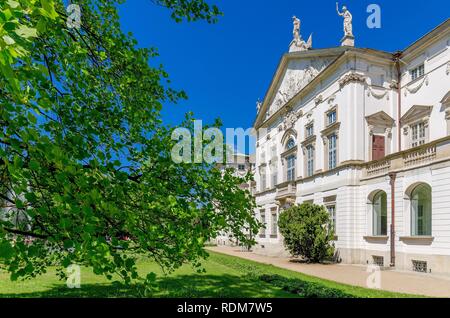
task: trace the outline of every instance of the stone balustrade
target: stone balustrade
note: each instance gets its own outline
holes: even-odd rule
[[[375,177],[385,175],[391,172],[396,172],[425,165],[444,160],[450,160],[450,137],[447,137],[407,150],[389,155],[380,160],[367,163],[363,165],[363,176],[367,178]]]
[[[288,181],[290,182],[285,182],[278,185],[277,186],[277,196],[276,194],[277,199],[282,198],[286,198],[291,196],[295,196],[296,192],[296,183],[292,181]]]

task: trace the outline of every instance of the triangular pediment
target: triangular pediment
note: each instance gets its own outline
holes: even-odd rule
[[[383,111],[381,111],[365,117],[368,124],[369,125],[376,127],[393,127],[395,121],[393,118]]]
[[[421,119],[425,117],[429,117],[431,113],[433,106],[418,105],[414,105],[405,113],[401,119],[401,123],[403,124],[407,124]]]
[[[264,100],[260,108],[255,124],[260,124],[266,120],[282,108],[326,68],[343,52],[343,48],[332,48],[290,53],[283,56],[270,86],[267,92]]]

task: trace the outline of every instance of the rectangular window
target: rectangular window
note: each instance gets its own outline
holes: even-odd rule
[[[412,148],[417,147],[426,143],[426,130],[425,125],[422,121],[421,123],[415,124],[411,126],[411,146]]]
[[[310,137],[314,135],[314,125],[310,125],[306,127],[306,138]]]
[[[328,137],[328,167],[329,169],[333,169],[336,167],[337,163],[337,138],[336,134],[333,134]]]
[[[326,207],[330,215],[330,225],[329,230],[336,231],[336,206],[334,205],[328,205]]]
[[[245,170],[245,165],[238,165],[238,170],[242,171]]]
[[[271,149],[271,160],[276,160],[277,156],[277,151],[275,150],[277,150],[276,146],[273,146]]]
[[[272,172],[272,187],[275,187],[278,183],[278,175],[276,171],[276,170]]]
[[[267,185],[266,174],[266,168],[264,167],[262,167],[260,172],[261,180],[260,190],[263,191],[265,190]]]
[[[295,175],[295,167],[296,159],[294,155],[290,156],[286,159],[287,161],[287,181],[294,181],[296,176]]]
[[[419,66],[411,70],[410,69],[411,80],[413,81],[420,77],[424,76],[425,73],[424,64],[423,64]]]
[[[308,146],[307,146],[306,150],[307,154],[307,175],[308,177],[313,175],[314,173],[314,149],[312,145]]]
[[[260,235],[259,233],[260,238],[265,238],[266,228],[266,221],[265,210],[260,210],[260,224],[261,222]]]
[[[327,114],[327,126],[328,126],[335,123],[337,119],[337,115],[336,110],[332,111]]]
[[[276,208],[272,208],[271,211],[271,236],[272,238],[276,238],[278,233],[278,226],[277,222],[278,222],[277,214],[277,210]]]

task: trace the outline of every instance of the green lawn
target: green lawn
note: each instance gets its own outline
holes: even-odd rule
[[[304,294],[297,292],[294,286],[313,285],[313,296],[316,289],[326,293],[333,291],[348,297],[411,297],[406,295],[367,289],[345,285],[312,277],[299,273],[271,266],[216,253],[211,253],[210,258],[202,264],[207,272],[199,275],[189,266],[185,266],[169,276],[165,276],[154,262],[142,260],[139,264],[139,270],[143,273],[154,272],[158,274],[158,283],[159,287],[154,297],[221,297],[263,298],[282,297],[304,297]],[[30,281],[10,282],[8,274],[0,272],[0,297],[136,297],[140,295],[137,288],[127,288],[115,285],[103,278],[95,275],[88,269],[83,269],[81,279],[81,289],[68,289],[63,282],[59,281],[52,269],[46,274]],[[267,275],[275,275],[275,281],[267,280]],[[283,285],[285,280],[288,281],[287,286]]]

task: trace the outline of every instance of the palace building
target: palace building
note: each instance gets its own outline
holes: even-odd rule
[[[300,21],[294,16],[294,38],[287,53],[283,55],[263,102],[258,103],[258,111],[254,126],[257,131],[255,178],[256,186],[257,218],[266,225],[259,234],[255,252],[275,256],[287,255],[277,225],[279,214],[289,205],[307,202],[325,206],[330,213],[336,235],[335,242],[337,256],[343,263],[358,264],[375,264],[386,267],[432,273],[450,273],[450,19],[446,21],[402,51],[392,53],[374,49],[356,48],[351,25],[352,16],[348,10],[344,10],[344,36],[339,47],[312,50],[312,39],[303,42],[300,32]]]

